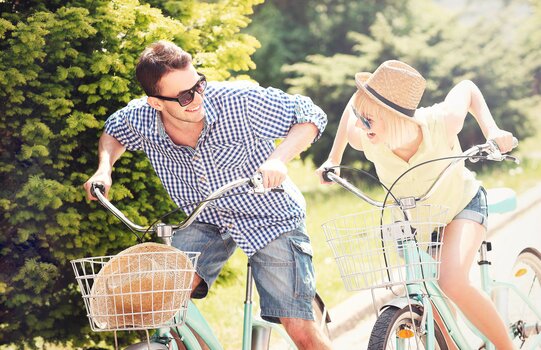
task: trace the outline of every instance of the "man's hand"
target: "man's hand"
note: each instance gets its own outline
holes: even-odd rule
[[[266,188],[274,188],[280,185],[286,179],[287,175],[287,167],[285,163],[278,159],[268,159],[259,167],[258,171],[262,174],[263,180],[263,186]]]
[[[102,184],[105,188],[105,197],[108,198],[108,196],[109,190],[112,184],[112,179],[110,174],[97,172],[88,180],[87,181],[83,186],[85,189],[87,195],[87,199],[92,200],[97,200],[97,198],[91,194],[91,184],[94,183],[98,183]]]

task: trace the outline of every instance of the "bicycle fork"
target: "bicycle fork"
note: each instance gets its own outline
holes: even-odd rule
[[[480,258],[478,263],[480,267],[482,288],[490,296],[503,320],[506,325],[510,325],[510,336],[522,339],[538,336],[537,346],[541,345],[541,323],[537,322],[533,324],[527,324],[520,320],[511,325],[509,316],[508,303],[510,290],[518,295],[521,299],[525,301],[529,309],[535,312],[536,308],[529,303],[527,296],[523,295],[515,286],[509,283],[501,282],[496,282],[490,278],[489,271],[490,262],[487,257],[487,253],[492,250],[492,246],[490,242],[484,241],[479,250],[479,254]],[[486,340],[486,350],[495,350],[494,346],[490,341]],[[541,315],[537,314],[538,319]]]

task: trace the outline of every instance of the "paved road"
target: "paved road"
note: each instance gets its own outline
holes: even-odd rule
[[[489,253],[489,257],[492,261],[493,271],[493,275],[496,279],[503,278],[508,275],[515,258],[524,247],[531,246],[541,250],[541,202],[537,201],[537,204],[527,205],[524,211],[517,215],[515,214],[511,221],[509,221],[502,225],[491,235],[490,240],[493,244],[493,251]],[[332,341],[335,349],[366,349],[371,329],[375,321],[375,317],[372,312],[368,317],[363,320],[355,320],[356,326],[342,334]],[[478,281],[478,269],[474,268],[471,275],[472,281]],[[539,198],[539,193],[533,194],[532,195]],[[499,219],[508,220],[504,217]],[[471,334],[468,338],[472,338]]]

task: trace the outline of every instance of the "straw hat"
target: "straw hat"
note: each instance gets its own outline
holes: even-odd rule
[[[364,72],[356,73],[355,80],[358,89],[364,91],[374,102],[398,115],[421,125],[414,117],[415,111],[420,101],[426,86],[426,82],[419,72],[405,63],[395,60],[384,61],[374,73]]]
[[[194,271],[193,264],[187,255],[178,249],[163,244],[153,243],[142,243],[126,249],[114,257],[105,264],[96,277],[90,293],[90,316],[98,329],[147,328],[152,328],[167,323],[184,305],[190,294]]]

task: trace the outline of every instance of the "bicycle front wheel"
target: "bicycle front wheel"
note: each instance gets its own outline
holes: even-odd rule
[[[541,254],[536,248],[525,248],[517,257],[516,261],[513,268],[512,282],[527,298],[530,304],[529,305],[517,295],[513,293],[509,296],[508,305],[509,321],[512,325],[516,344],[519,347],[527,349],[529,343],[535,335],[540,333],[541,327],[541,319],[535,315],[532,308],[537,308],[538,312],[541,312]]]
[[[375,324],[371,334],[368,346],[368,350],[421,349],[426,349],[426,333],[420,328],[422,317],[422,309],[418,306],[412,306],[412,310],[408,307],[400,309],[390,307],[380,314]],[[436,350],[447,350],[448,348],[445,342],[443,334],[436,323],[434,321]]]

